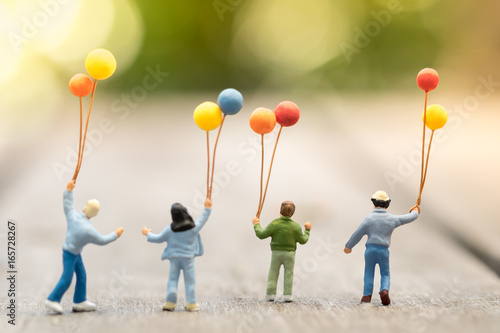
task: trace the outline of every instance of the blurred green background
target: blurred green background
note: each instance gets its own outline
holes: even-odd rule
[[[143,85],[143,80],[150,71],[162,72],[165,78],[149,94],[177,94],[207,91],[218,92],[227,87],[239,89],[245,97],[282,92],[291,98],[319,94],[352,93],[356,95],[416,89],[414,76],[424,67],[433,67],[441,74],[440,90],[443,94],[468,93],[477,85],[477,76],[497,75],[500,50],[500,22],[495,18],[500,8],[500,2],[488,2],[440,0],[360,0],[347,1],[263,0],[185,0],[181,1],[85,0],[0,0],[0,156],[17,141],[32,140],[34,134],[59,115],[62,109],[74,108],[74,100],[67,88],[68,78],[79,72],[85,72],[84,61],[86,54],[94,48],[107,48],[116,56],[118,67],[115,75],[99,86],[99,94],[109,91],[110,96],[119,96]]]
[[[161,88],[168,91],[191,90],[219,90],[230,85],[244,89],[287,89],[291,88],[327,91],[331,89],[389,89],[414,84],[409,78],[424,66],[461,73],[495,66],[500,51],[499,24],[495,17],[500,7],[498,2],[479,3],[474,1],[428,0],[358,0],[352,1],[256,0],[252,1],[234,0],[137,1],[127,0],[2,0],[0,7],[3,34],[1,51],[2,67],[0,80],[4,88],[28,75],[34,83],[47,83],[46,70],[63,82],[75,72],[84,70],[82,62],[89,49],[100,47],[108,48],[116,55],[120,69],[108,88],[127,89],[134,87],[143,75],[145,67],[158,65],[172,76]]]

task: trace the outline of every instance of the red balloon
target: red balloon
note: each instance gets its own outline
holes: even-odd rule
[[[79,74],[76,74],[70,79],[69,84],[69,88],[72,94],[73,94],[78,97],[84,97],[88,95],[92,91],[93,85],[92,80],[88,75],[81,73],[77,73]]]
[[[276,116],[276,121],[282,126],[287,127],[295,125],[298,121],[300,117],[300,111],[298,107],[294,102],[288,101],[283,101],[278,104],[275,109],[274,112]]]
[[[438,73],[434,69],[428,68],[424,68],[418,73],[417,78],[417,84],[420,88],[426,92],[428,92],[434,90],[437,86],[439,81],[439,77]]]

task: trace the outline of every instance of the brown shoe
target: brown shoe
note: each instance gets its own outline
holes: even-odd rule
[[[366,295],[368,296],[363,296],[361,299],[361,303],[370,303],[371,301],[372,295]]]
[[[388,305],[391,303],[389,295],[389,291],[385,289],[383,289],[380,293],[380,297],[383,305],[387,306]]]

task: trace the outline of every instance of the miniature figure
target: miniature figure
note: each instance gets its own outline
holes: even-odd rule
[[[420,211],[418,206],[412,207],[409,214],[403,215],[393,215],[387,212],[391,200],[384,191],[378,191],[371,197],[374,207],[374,211],[367,216],[345,245],[344,251],[347,255],[352,252],[352,248],[359,242],[364,235],[369,236],[366,243],[365,260],[364,287],[363,296],[360,303],[370,303],[372,295],[374,281],[375,265],[378,264],[380,269],[381,283],[379,294],[383,305],[390,305],[390,299],[389,295],[390,281],[389,254],[389,248],[391,240],[391,236],[394,229],[402,225],[412,222],[418,218]]]
[[[276,296],[277,283],[281,266],[284,265],[284,302],[293,302],[292,293],[296,243],[305,244],[309,238],[311,226],[311,221],[304,224],[305,230],[303,234],[299,224],[293,221],[291,218],[295,211],[295,206],[293,202],[289,201],[284,201],[281,206],[280,213],[281,217],[274,220],[263,230],[260,224],[260,220],[257,216],[253,218],[254,231],[258,238],[264,239],[270,236],[272,239],[270,244],[272,252],[271,262],[268,277],[266,296],[266,301],[274,301]]]
[[[58,283],[55,288],[44,303],[48,308],[58,314],[62,314],[63,309],[60,303],[63,296],[72,282],[73,274],[76,274],[76,283],[73,301],[73,311],[77,312],[90,311],[96,311],[96,305],[87,300],[86,295],[86,273],[81,254],[83,247],[90,243],[101,245],[105,245],[116,240],[123,232],[123,228],[118,228],[113,232],[104,236],[99,233],[92,225],[89,220],[97,215],[100,207],[99,202],[94,199],[88,201],[82,213],[78,212],[74,209],[73,202],[73,190],[75,186],[75,181],[73,180],[67,184],[67,188],[63,195],[63,204],[67,222],[67,231],[65,241],[63,245],[63,273]]]
[[[169,278],[167,286],[167,293],[166,302],[163,306],[163,310],[168,311],[174,311],[176,306],[178,282],[181,270],[183,270],[186,293],[186,305],[185,309],[188,311],[198,311],[200,307],[196,300],[195,291],[195,280],[194,257],[203,255],[203,246],[199,232],[207,221],[211,212],[212,202],[208,197],[205,202],[205,208],[198,220],[195,223],[184,206],[179,203],[173,204],[171,208],[172,222],[160,234],[153,234],[150,229],[143,227],[142,232],[147,238],[148,242],[159,243],[167,242],[167,246],[164,251],[161,257],[162,260],[169,259],[170,263],[170,269]]]

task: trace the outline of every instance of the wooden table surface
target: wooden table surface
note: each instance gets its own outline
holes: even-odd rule
[[[293,199],[297,207],[294,220],[302,224],[310,220],[313,225],[309,242],[297,248],[293,303],[263,301],[270,258],[269,240],[260,241],[253,233],[251,221],[258,206],[260,161],[259,138],[248,126],[248,116],[258,106],[273,107],[288,96],[247,96],[241,113],[226,120],[218,148],[212,214],[202,234],[206,254],[196,259],[197,296],[202,310],[198,313],[183,312],[184,288],[180,281],[178,311],[173,313],[161,312],[166,292],[169,262],[159,260],[165,245],[147,243],[140,231],[144,225],[158,232],[171,222],[169,208],[174,201],[184,203],[195,218],[200,214],[205,191],[206,164],[205,135],[192,122],[192,110],[201,100],[214,99],[211,93],[178,97],[150,97],[122,119],[110,106],[113,100],[96,100],[89,130],[93,133],[75,190],[75,208],[79,211],[90,197],[99,199],[102,210],[92,222],[101,233],[107,233],[122,225],[126,230],[120,239],[104,247],[90,245],[82,252],[88,275],[88,298],[99,306],[96,313],[70,314],[73,285],[63,298],[64,316],[49,315],[42,304],[62,273],[61,248],[66,230],[61,195],[73,173],[67,148],[76,149],[78,119],[67,111],[27,139],[11,145],[3,151],[0,178],[1,243],[5,250],[7,218],[16,220],[18,227],[18,308],[16,328],[6,323],[6,253],[1,253],[0,292],[2,332],[133,332],[142,331],[203,332],[333,331],[338,332],[498,332],[500,328],[500,281],[497,275],[500,255],[499,228],[496,212],[499,185],[500,135],[494,128],[500,117],[492,112],[500,101],[488,99],[480,110],[466,118],[450,122],[432,155],[419,220],[394,231],[391,248],[391,307],[382,307],[376,294],[371,305],[359,305],[362,290],[364,238],[348,256],[342,250],[347,239],[372,208],[369,198],[376,190],[385,189],[392,199],[390,213],[404,214],[414,205],[418,191],[419,166],[410,161],[419,150],[421,99],[405,96],[381,98],[348,96],[299,97],[295,100],[303,113],[297,125],[282,132],[262,217],[263,227],[279,214],[280,202]],[[276,131],[265,144],[267,166]],[[375,290],[380,286],[377,272]],[[277,292],[282,292],[282,277]]]

